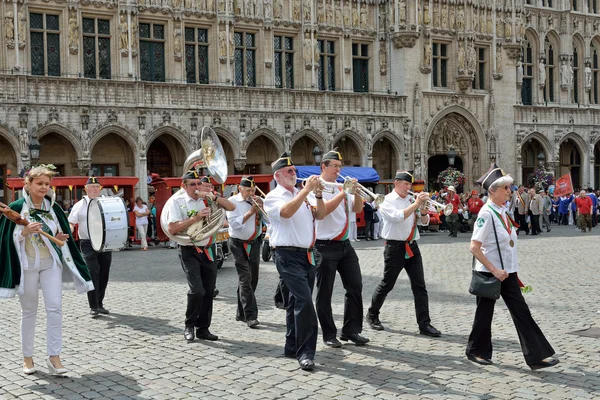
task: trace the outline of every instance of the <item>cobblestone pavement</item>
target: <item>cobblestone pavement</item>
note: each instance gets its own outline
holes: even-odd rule
[[[300,371],[296,360],[282,357],[285,326],[284,311],[275,308],[272,301],[277,275],[272,262],[262,264],[258,292],[260,330],[252,330],[235,320],[237,274],[230,259],[220,271],[217,285],[221,293],[215,302],[212,331],[220,336],[220,341],[186,343],[182,336],[187,286],[175,250],[151,247],[149,252],[129,250],[114,254],[111,279],[105,303],[111,314],[93,321],[88,314],[86,296],[65,291],[63,363],[71,370],[67,377],[50,377],[45,366],[45,335],[43,311],[39,315],[35,360],[40,372],[28,377],[22,374],[19,331],[20,309],[17,299],[0,302],[0,398],[38,399],[113,398],[165,399],[188,398],[223,399],[372,399],[410,398],[501,399],[600,399],[600,339],[578,336],[570,332],[600,326],[599,277],[597,266],[600,228],[591,234],[576,233],[573,227],[555,227],[551,232],[535,237],[521,235],[519,242],[522,281],[533,286],[533,292],[526,295],[531,311],[562,361],[557,367],[540,372],[530,371],[524,361],[513,324],[503,302],[497,304],[493,328],[495,350],[493,366],[481,367],[466,360],[464,352],[475,309],[475,300],[467,291],[470,278],[469,234],[461,234],[455,240],[442,233],[425,233],[421,241],[433,324],[443,332],[441,339],[418,335],[412,297],[407,278],[404,272],[382,308],[381,319],[387,330],[378,333],[365,326],[364,333],[372,342],[362,348],[347,343],[340,349],[325,348],[319,341],[316,359],[317,367],[314,373]],[[356,244],[363,272],[365,309],[382,275],[382,241],[362,241]],[[343,311],[343,293],[338,279],[332,307],[339,329]]]

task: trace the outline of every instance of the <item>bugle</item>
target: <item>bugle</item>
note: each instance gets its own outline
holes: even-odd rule
[[[428,209],[432,211],[438,212],[438,210],[443,210],[444,215],[448,216],[452,213],[453,209],[453,205],[451,204],[443,204],[429,198],[428,197],[426,204],[425,204]],[[415,198],[417,197],[417,193],[410,191],[407,192]]]

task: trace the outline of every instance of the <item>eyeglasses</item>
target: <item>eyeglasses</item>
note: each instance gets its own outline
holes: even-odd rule
[[[296,173],[296,169],[295,168],[291,168],[285,171],[284,172],[288,174]]]
[[[341,169],[343,167],[340,165],[336,165],[330,164],[329,167],[337,169]]]
[[[188,183],[187,186],[196,187],[196,186],[200,186],[202,184],[200,183]]]
[[[505,191],[506,190],[511,189],[511,186],[509,185],[505,185],[507,186],[504,186]]]

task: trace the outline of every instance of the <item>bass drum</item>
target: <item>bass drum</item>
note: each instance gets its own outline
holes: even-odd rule
[[[88,230],[92,247],[95,251],[102,252],[120,250],[126,246],[128,233],[128,217],[125,204],[122,198],[118,197],[99,197],[91,200],[88,209],[87,221],[88,225]]]

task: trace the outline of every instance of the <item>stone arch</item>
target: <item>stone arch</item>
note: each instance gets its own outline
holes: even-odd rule
[[[581,135],[573,131],[571,131],[562,137],[556,147],[558,148],[568,139],[570,139],[574,141],[578,148],[578,150],[582,153],[582,157],[584,157],[589,153],[587,144]]]
[[[441,120],[450,114],[455,113],[466,119],[474,130],[475,134],[476,143],[479,147],[479,151],[482,155],[487,154],[487,150],[481,146],[486,143],[485,137],[482,126],[472,113],[461,106],[456,105],[452,105],[442,110],[432,118],[426,129],[425,136],[425,143],[428,143],[434,128]]]
[[[146,142],[146,149],[139,149],[142,151],[147,152],[152,142],[160,136],[164,134],[171,136],[177,140],[184,150],[186,154],[191,154],[193,150],[191,145],[191,141],[187,134],[179,128],[172,125],[166,125],[155,128],[152,132],[151,131],[148,135]]]
[[[16,131],[8,126],[1,122],[0,123],[0,136],[8,141],[12,148],[14,152],[17,163],[21,162],[20,161],[20,155],[21,151],[19,142]]]
[[[354,143],[358,151],[359,156],[361,165],[365,165],[366,157],[366,151],[365,140],[358,131],[351,129],[344,129],[339,132],[335,137],[332,144],[332,148],[335,148],[337,143],[346,137],[350,138]]]
[[[551,161],[553,156],[552,146],[550,142],[547,137],[538,131],[534,131],[529,133],[523,138],[522,143],[517,149],[517,154],[520,154],[523,146],[530,140],[534,139],[539,142],[545,154],[547,161]]]
[[[387,129],[383,129],[375,133],[373,139],[373,143],[374,143],[383,138],[389,139],[399,158],[403,148],[407,154],[408,152],[408,148],[404,148],[404,145],[400,141],[398,137],[392,131]]]
[[[573,183],[574,187],[581,187],[582,184],[589,184],[589,173],[590,151],[588,145],[581,135],[576,132],[572,131],[561,137],[555,148],[555,157],[558,174],[561,175],[565,172],[563,167],[560,163],[560,154],[562,145],[568,140],[572,140],[574,147],[578,150],[580,158],[579,172],[572,175]],[[568,169],[572,172],[572,166],[570,163]]]
[[[324,153],[331,149],[326,149],[326,143],[322,135],[313,129],[300,129],[293,134],[291,139],[290,150],[298,140],[305,136],[308,137],[318,144]]]
[[[233,152],[235,157],[239,157],[240,151],[240,142],[238,137],[229,130],[225,128],[221,127],[212,127],[216,134],[221,138],[229,145]],[[199,130],[198,134],[201,135],[201,130]]]
[[[35,133],[38,139],[39,140],[49,133],[56,133],[62,136],[68,140],[72,145],[76,153],[77,158],[79,159],[83,157],[83,150],[81,145],[81,141],[78,134],[68,127],[62,124],[53,122],[39,126],[31,133]]]
[[[539,54],[539,50],[538,49],[542,48],[543,44],[541,41],[540,36],[534,28],[530,27],[526,29],[525,33],[525,37],[527,37],[530,44],[533,46],[533,50],[535,55]]]
[[[400,140],[391,130],[383,129],[376,132],[373,138],[372,151],[372,167],[376,169],[381,179],[387,179],[392,178],[397,170],[401,168],[402,150],[404,147],[404,153],[408,153],[408,143],[406,147],[401,144]],[[391,159],[387,158],[391,153]],[[386,148],[383,146],[387,146],[387,155],[386,152]]]
[[[560,44],[561,42],[559,34],[553,29],[549,29],[551,30],[547,31],[544,37],[544,41],[547,39],[556,46],[556,51],[560,53]]]
[[[92,153],[93,149],[98,142],[105,136],[111,133],[113,133],[119,136],[125,140],[130,146],[134,153],[137,154],[138,147],[137,144],[137,134],[133,133],[130,129],[124,126],[116,124],[109,124],[97,128],[89,135],[91,136],[90,143],[90,156]]]
[[[243,145],[240,146],[240,152],[245,152],[250,144],[257,138],[261,136],[265,136],[271,140],[275,146],[277,150],[278,154],[282,154],[285,149],[284,143],[281,136],[277,134],[277,132],[271,128],[267,127],[261,127],[254,130],[248,135],[245,146]]]

